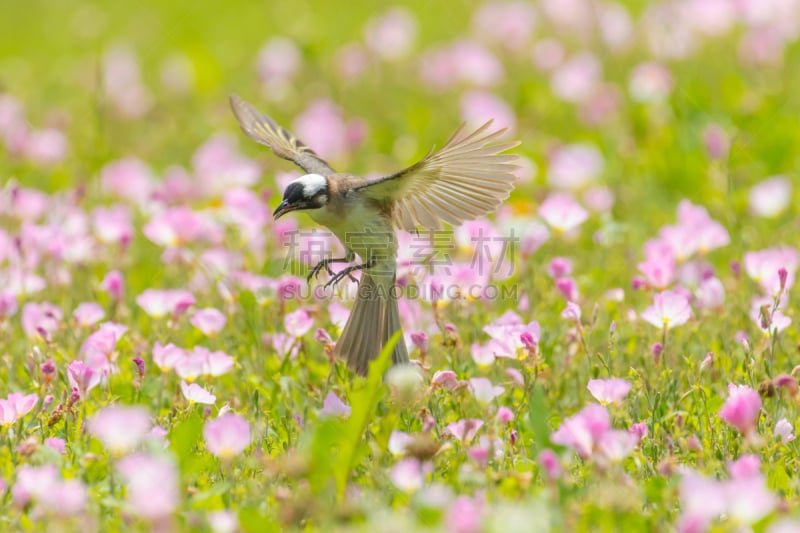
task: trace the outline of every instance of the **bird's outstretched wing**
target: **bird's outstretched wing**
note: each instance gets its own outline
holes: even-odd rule
[[[516,156],[500,153],[516,146],[519,142],[495,142],[506,130],[489,131],[492,120],[471,133],[466,132],[463,124],[439,150],[433,150],[419,162],[394,174],[372,180],[359,188],[361,194],[379,201],[391,202],[393,222],[397,227],[412,232],[419,226],[434,230],[441,229],[441,221],[455,225],[482,216],[495,209],[510,194],[516,179],[514,175]]]
[[[293,162],[308,173],[320,174],[324,176],[333,174],[334,170],[312,150],[288,131],[275,123],[272,119],[260,112],[253,106],[236,95],[230,95],[230,103],[232,110],[245,134],[255,141],[270,148],[277,156]]]

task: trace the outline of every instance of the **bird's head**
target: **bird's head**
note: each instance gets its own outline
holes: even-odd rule
[[[307,174],[290,182],[284,192],[282,201],[272,215],[276,220],[290,211],[317,209],[324,207],[328,201],[328,187],[326,178],[318,174]]]

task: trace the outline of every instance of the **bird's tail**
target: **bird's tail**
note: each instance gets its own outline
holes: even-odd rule
[[[343,332],[335,347],[335,355],[346,359],[348,366],[359,374],[366,376],[369,362],[377,357],[386,343],[401,327],[397,299],[391,290],[394,285],[394,278],[389,284],[382,279],[377,280],[368,272],[362,272],[355,302]],[[408,362],[408,353],[402,335],[394,348],[392,359],[394,364]]]

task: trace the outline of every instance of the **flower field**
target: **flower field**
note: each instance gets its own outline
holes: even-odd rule
[[[355,2],[116,3],[39,1],[4,7],[0,40],[0,531],[343,531],[520,532],[543,531],[800,531],[800,464],[795,433],[800,405],[797,271],[800,264],[800,0],[535,0],[378,3]],[[230,93],[240,94],[293,133],[338,170],[366,176],[389,175],[443,144],[461,123],[507,128],[503,140],[519,140],[516,189],[490,217],[436,232],[400,233],[397,280],[403,335],[412,363],[391,368],[389,345],[361,378],[333,354],[356,294],[353,280],[325,290],[326,274],[305,280],[317,260],[342,256],[343,244],[300,212],[272,220],[286,184],[304,173],[244,136],[227,104]]]

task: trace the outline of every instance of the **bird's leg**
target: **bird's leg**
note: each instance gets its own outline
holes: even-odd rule
[[[366,269],[370,268],[374,266],[374,261],[369,261],[362,264],[350,266],[344,269],[336,274],[326,283],[324,287],[326,288],[329,286],[337,284],[340,281],[346,276],[350,277],[351,280],[356,281],[354,277],[352,276],[352,272]]]
[[[316,264],[309,273],[307,277],[307,283],[311,281],[312,277],[317,278],[321,270],[325,268],[327,272],[330,276],[336,275],[330,267],[330,263],[349,262],[353,260],[346,257],[342,257],[340,258],[327,258],[323,259]]]

